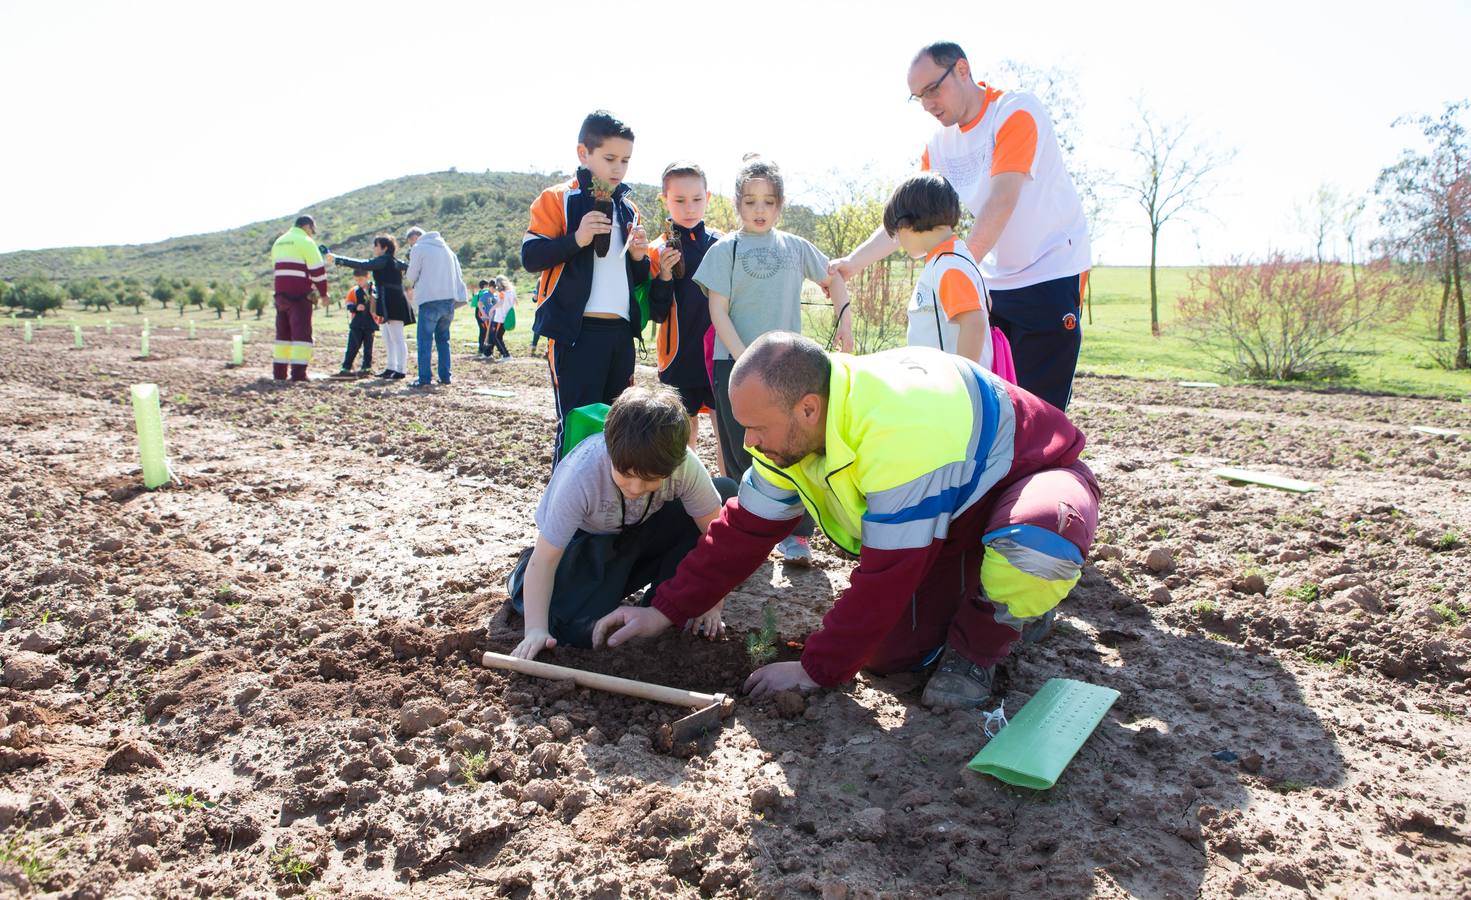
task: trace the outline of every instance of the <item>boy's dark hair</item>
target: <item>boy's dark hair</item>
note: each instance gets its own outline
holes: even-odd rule
[[[595,150],[607,140],[613,138],[621,138],[631,141],[635,140],[634,134],[630,127],[605,110],[596,110],[584,119],[579,132],[578,142],[589,151]]]
[[[923,57],[927,56],[938,66],[945,68],[950,66],[961,59],[968,59],[962,48],[954,42],[935,42],[921,48],[916,54],[913,61],[916,62]]]
[[[679,161],[670,164],[664,169],[661,180],[661,190],[667,190],[667,183],[671,178],[686,177],[699,177],[708,188],[708,181],[705,173],[701,167],[693,162]]]
[[[944,176],[935,172],[920,172],[910,177],[898,186],[885,206],[883,220],[884,229],[891,237],[901,228],[922,232],[943,226],[954,228],[959,222],[961,214],[960,198],[954,188]]]
[[[777,163],[766,159],[755,153],[748,153],[743,156],[743,164],[738,173],[735,188],[735,202],[738,210],[744,189],[749,182],[756,180],[766,180],[771,184],[775,193],[778,206],[784,206],[784,180]]]
[[[634,387],[626,389],[612,404],[604,422],[604,439],[612,465],[620,473],[650,480],[662,479],[670,476],[685,458],[689,433],[689,419],[679,395],[671,388],[662,385],[656,388]]]
[[[485,279],[481,279],[478,284],[479,288],[484,288],[488,286],[489,282]]]
[[[386,248],[389,256],[395,256],[397,247],[396,240],[392,237],[388,235],[379,235],[374,238],[373,242],[374,246],[381,246]]]

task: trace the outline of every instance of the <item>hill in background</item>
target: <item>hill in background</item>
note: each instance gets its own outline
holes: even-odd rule
[[[508,273],[527,281],[520,269],[519,250],[532,202],[543,188],[571,177],[563,173],[463,173],[452,170],[393,179],[313,204],[288,215],[219,232],[178,237],[150,244],[60,248],[0,254],[0,278],[12,280],[32,274],[54,279],[133,277],[148,282],[158,276],[231,280],[247,286],[269,286],[271,244],[302,211],[316,217],[319,238],[335,252],[351,256],[371,255],[371,237],[385,232],[400,238],[407,228],[416,224],[441,232],[458,255],[468,277]],[[784,215],[782,227],[810,238],[814,217],[809,209],[791,204]],[[647,215],[657,216],[657,186],[630,184],[636,204]]]

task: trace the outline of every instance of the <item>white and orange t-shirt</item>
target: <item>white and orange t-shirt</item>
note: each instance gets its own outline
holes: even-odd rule
[[[952,237],[933,248],[929,253],[908,307],[908,345],[929,347],[952,353],[958,351],[959,327],[955,320],[963,313],[978,311],[984,340],[981,358],[977,362],[987,370],[991,370],[994,356],[985,297],[985,288],[979,269],[968,248],[958,237]]]
[[[970,212],[978,216],[990,196],[993,175],[1014,171],[1026,175],[1014,212],[993,249],[979,264],[989,289],[996,290],[1022,288],[1089,270],[1091,255],[1086,220],[1079,196],[1065,168],[1049,115],[1037,97],[1025,92],[1005,92],[981,83],[984,97],[981,113],[969,123],[940,129],[926,144],[921,168],[938,172],[949,180]]]

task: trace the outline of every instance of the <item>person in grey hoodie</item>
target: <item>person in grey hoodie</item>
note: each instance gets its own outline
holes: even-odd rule
[[[434,348],[438,350],[438,377],[441,384],[449,386],[451,379],[450,329],[456,307],[467,302],[468,292],[457,257],[438,232],[426,232],[416,225],[408,230],[405,241],[412,248],[406,280],[413,283],[408,295],[413,305],[417,322],[417,352],[418,374],[414,387],[428,387],[432,382],[431,362]]]

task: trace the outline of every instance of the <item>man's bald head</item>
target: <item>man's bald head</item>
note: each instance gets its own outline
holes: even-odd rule
[[[775,400],[789,410],[805,396],[812,394],[827,399],[832,365],[828,355],[818,343],[799,334],[779,331],[764,334],[748,346],[733,367],[730,384],[733,390],[752,375],[765,385]]]

